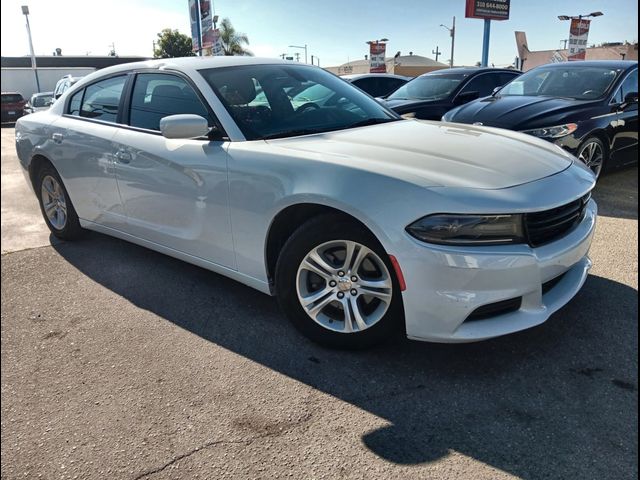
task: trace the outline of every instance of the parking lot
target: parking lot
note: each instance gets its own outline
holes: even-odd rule
[[[13,128],[2,128],[2,478],[311,478],[487,478],[625,479],[637,476],[638,268],[638,167],[603,176],[594,194],[600,209],[599,225],[591,252],[594,266],[584,287],[572,302],[538,328],[483,343],[464,345],[442,345],[396,340],[373,350],[358,352],[332,351],[316,346],[297,333],[280,312],[275,300],[224,277],[122,241],[92,232],[79,242],[52,241],[20,171],[13,144]]]

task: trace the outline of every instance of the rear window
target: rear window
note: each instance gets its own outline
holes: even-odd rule
[[[1,104],[5,104],[10,103],[15,103],[23,101],[23,97],[19,94],[2,94]]]

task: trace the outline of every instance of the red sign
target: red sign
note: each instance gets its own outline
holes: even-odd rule
[[[386,48],[386,44],[377,42],[370,42],[370,73],[386,73],[386,64],[385,60]]]
[[[590,24],[590,20],[586,19],[580,19],[576,18],[571,20],[570,31],[569,44],[568,61],[585,60],[586,56],[586,49]]]
[[[508,20],[510,11],[510,0],[466,0],[466,5],[465,16],[468,18],[475,18],[495,20]]]

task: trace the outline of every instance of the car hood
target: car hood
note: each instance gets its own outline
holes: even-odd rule
[[[492,96],[471,102],[458,108],[449,115],[447,120],[458,123],[481,123],[482,125],[519,130],[557,125],[559,121],[568,121],[577,116],[584,118],[587,111],[593,108],[595,102],[587,102],[564,98],[532,96]]]
[[[509,131],[482,127],[413,120],[403,120],[389,123],[311,135],[273,140],[267,142],[274,147],[284,150],[289,154],[315,161],[331,162],[404,180],[422,186],[448,186],[493,189],[505,188],[530,182],[561,172],[571,165],[574,158],[555,145],[531,136]]]

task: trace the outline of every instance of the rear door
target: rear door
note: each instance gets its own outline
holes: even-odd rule
[[[176,73],[154,71],[137,73],[128,100],[128,127],[117,132],[112,152],[115,159],[115,168],[119,190],[127,217],[126,231],[135,236],[226,267],[235,268],[228,200],[226,141],[207,139],[167,139],[161,135],[159,127],[160,118],[175,114],[198,114],[208,119],[210,126],[217,125],[217,121],[201,95],[188,79]]]
[[[617,110],[612,146],[611,158],[614,163],[629,163],[637,161],[638,149],[638,103],[633,103],[625,104],[624,99],[628,93],[638,92],[638,71],[636,68],[625,78],[614,96],[612,102]]]
[[[63,180],[78,214],[81,219],[120,229],[124,226],[125,220],[115,178],[112,140],[118,128],[121,114],[120,103],[127,78],[127,74],[119,74],[95,82],[75,93],[67,100],[64,113],[51,127],[50,156]]]

